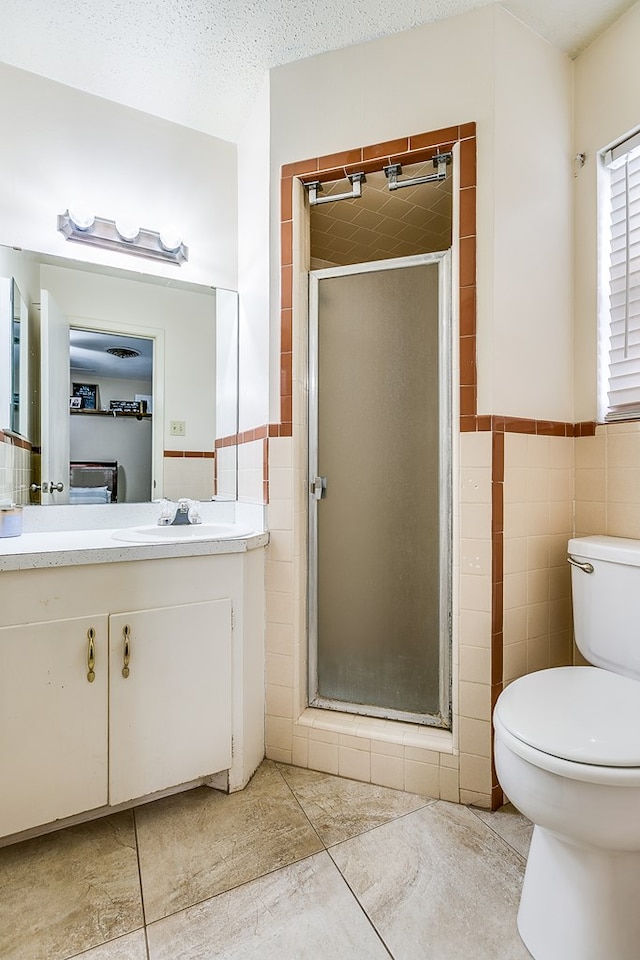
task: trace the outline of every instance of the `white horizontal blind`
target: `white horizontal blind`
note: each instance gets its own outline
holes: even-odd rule
[[[640,417],[640,151],[634,143],[627,141],[627,151],[619,147],[605,158],[610,175],[609,222],[609,301],[608,338],[608,380],[606,420],[630,419]]]

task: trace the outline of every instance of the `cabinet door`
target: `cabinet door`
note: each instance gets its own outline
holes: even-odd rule
[[[226,769],[231,763],[231,601],[226,599],[111,615],[110,620],[110,758],[109,802],[113,805]]]
[[[107,727],[108,715],[107,616],[71,619],[0,628],[0,835],[6,835],[105,805],[107,801]],[[95,658],[93,682],[88,680],[91,641]]]

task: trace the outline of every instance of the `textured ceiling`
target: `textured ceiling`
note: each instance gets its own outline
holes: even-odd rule
[[[161,0],[0,0],[0,60],[91,93],[228,140],[236,140],[267,70],[274,66],[359,43],[489,4],[490,0],[325,0]],[[574,55],[631,5],[634,0],[504,0],[502,5],[566,52]]]
[[[153,341],[147,339],[122,336],[71,328],[69,336],[70,342],[70,367],[73,376],[81,375],[116,379],[143,380],[152,381]],[[125,348],[134,350],[138,353],[137,357],[121,359],[106,353],[109,348]]]

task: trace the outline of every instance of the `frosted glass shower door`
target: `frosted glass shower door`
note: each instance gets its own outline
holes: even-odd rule
[[[313,705],[446,726],[449,722],[449,459],[448,256],[432,255],[311,273],[310,386],[310,701]]]

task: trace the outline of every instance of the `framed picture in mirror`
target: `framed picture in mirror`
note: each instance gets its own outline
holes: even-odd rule
[[[98,388],[96,384],[87,384],[74,382],[72,386],[72,398],[81,398],[81,409],[88,410],[97,410]]]

